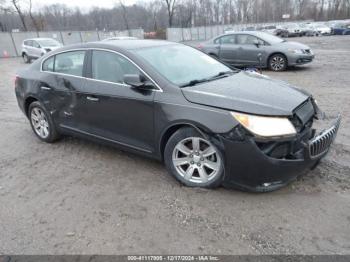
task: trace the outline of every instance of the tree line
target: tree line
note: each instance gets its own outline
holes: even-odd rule
[[[142,28],[146,31],[159,31],[169,27],[179,27],[206,26],[224,24],[273,22],[283,21],[283,14],[290,14],[289,20],[325,20],[346,19],[350,18],[350,0],[157,0],[143,1],[133,5],[125,5],[123,0],[116,2],[114,8],[100,8],[94,7],[84,12],[79,7],[73,8],[58,3],[44,6],[38,10],[33,10],[33,0],[0,0],[0,31],[10,31],[14,30],[27,31],[72,30],[127,30],[137,28]]]

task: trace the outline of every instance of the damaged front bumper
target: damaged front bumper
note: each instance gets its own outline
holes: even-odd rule
[[[340,125],[341,119],[339,114],[331,125],[316,135],[315,130],[310,129],[300,134],[294,139],[280,143],[272,150],[269,149],[269,145],[263,145],[250,136],[244,137],[240,139],[235,139],[225,136],[220,137],[222,143],[224,147],[225,157],[225,173],[224,186],[229,187],[234,187],[250,191],[259,192],[263,192],[272,191],[282,187],[302,174],[316,166],[322,157],[326,155],[331,145],[335,138]]]

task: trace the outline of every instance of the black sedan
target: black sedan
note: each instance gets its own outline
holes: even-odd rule
[[[279,188],[314,166],[326,155],[341,123],[339,118],[320,133],[314,129],[313,122],[322,116],[312,96],[301,90],[261,75],[230,68],[213,58],[191,47],[164,41],[140,40],[124,40],[81,44],[56,50],[41,58],[17,75],[15,83],[15,90],[19,106],[29,120],[34,133],[40,140],[50,143],[55,141],[62,135],[76,135],[112,145],[164,161],[169,172],[185,185],[211,188],[223,185],[254,191],[269,191]]]

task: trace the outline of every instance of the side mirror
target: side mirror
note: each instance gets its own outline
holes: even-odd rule
[[[254,44],[258,49],[260,47],[260,43],[256,38],[253,43],[254,43]]]
[[[125,84],[130,85],[130,86],[138,88],[146,86],[145,85],[145,79],[141,75],[135,74],[125,74],[123,79]]]

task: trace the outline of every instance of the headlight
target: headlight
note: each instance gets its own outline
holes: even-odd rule
[[[305,52],[301,49],[289,49],[290,52],[296,54],[302,54]]]
[[[247,129],[255,135],[261,137],[273,137],[288,136],[292,136],[296,134],[296,131],[293,125],[287,118],[279,117],[267,117],[251,115],[234,112],[231,112],[232,116],[241,124]]]

